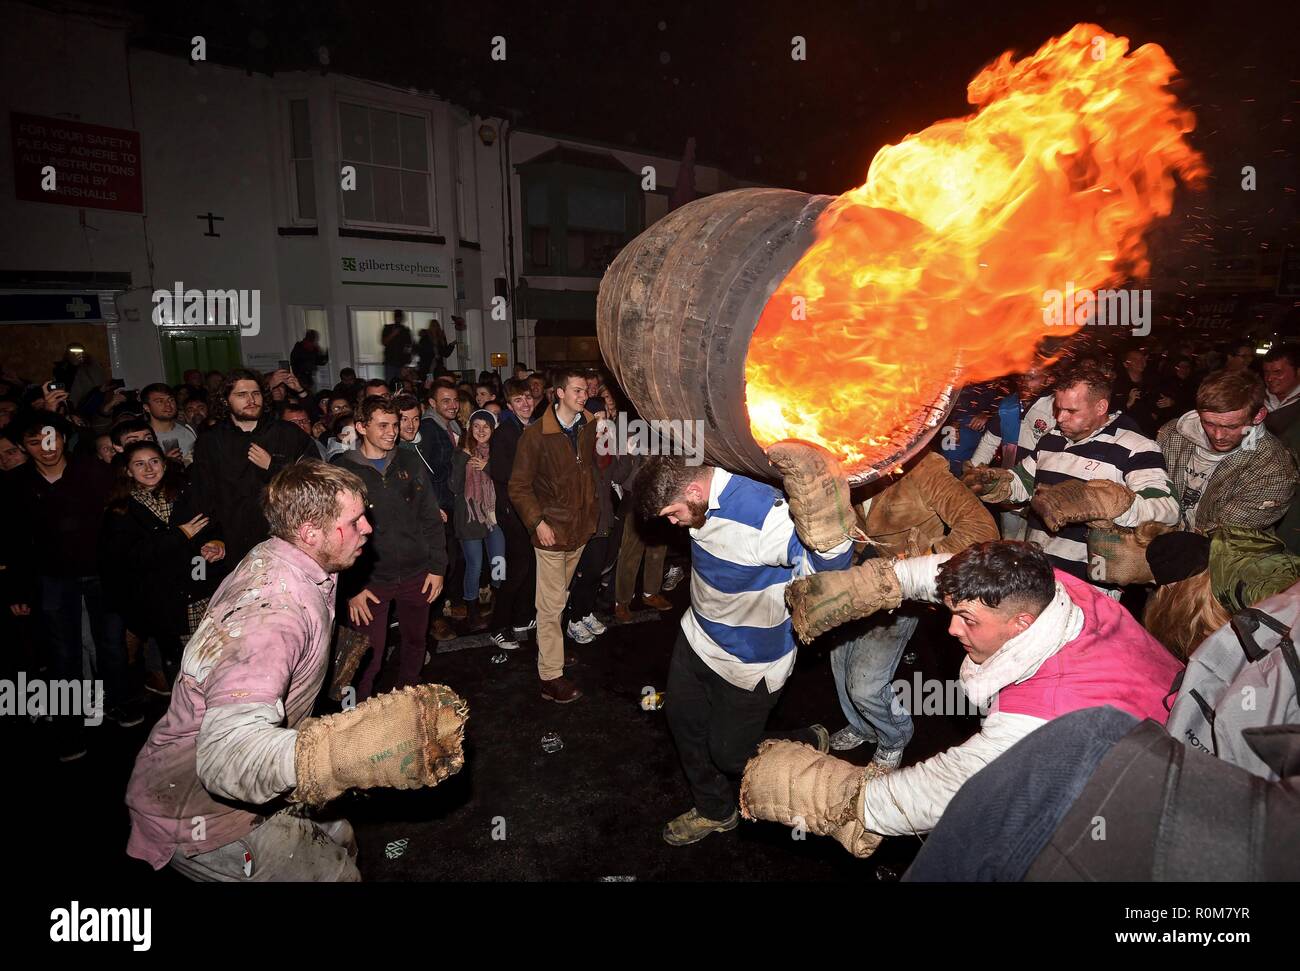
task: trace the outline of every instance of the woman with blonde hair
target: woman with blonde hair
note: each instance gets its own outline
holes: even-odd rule
[[[1257,530],[1223,526],[1207,536],[1192,532],[1171,532],[1155,537],[1146,547],[1146,559],[1158,588],[1148,600],[1142,622],[1151,634],[1180,658],[1186,659],[1208,636],[1230,621],[1232,615],[1290,587],[1300,579],[1300,556],[1289,554],[1275,534]]]

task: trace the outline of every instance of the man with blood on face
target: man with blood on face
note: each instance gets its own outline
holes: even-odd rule
[[[357,880],[355,836],[346,820],[316,821],[310,813],[264,806],[287,796],[302,800],[307,752],[300,743],[329,666],[335,606],[336,574],[351,567],[361,555],[373,530],[367,518],[365,485],[348,470],[308,459],[281,470],[267,485],[263,512],[272,537],[256,545],[215,595],[200,626],[186,647],[170,705],[139,754],[125,795],[133,826],[126,852],[158,869],[168,866],[198,881]],[[339,764],[370,757],[340,737],[332,755]]]

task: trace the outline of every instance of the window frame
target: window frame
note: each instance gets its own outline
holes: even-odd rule
[[[430,111],[401,104],[379,101],[349,94],[338,94],[333,98],[339,171],[344,165],[353,164],[344,151],[343,136],[342,109],[345,104],[371,111],[382,111],[418,117],[424,121],[425,146],[429,167],[425,174],[428,181],[429,226],[355,219],[348,216],[345,195],[340,183],[338,190],[338,211],[339,225],[347,228],[370,229],[434,236],[438,236],[438,212],[434,120]],[[359,162],[354,164],[394,170],[401,173],[418,171],[371,162]]]
[[[318,140],[313,123],[312,99],[307,91],[288,92],[283,95],[281,115],[283,127],[283,136],[280,140],[283,158],[283,168],[286,173],[285,208],[288,226],[316,227],[320,224],[321,198],[315,182],[316,169],[319,159],[317,154]],[[293,102],[301,101],[306,104],[312,154],[311,158],[313,175],[313,195],[317,214],[314,218],[302,216],[298,208],[299,192],[297,158],[294,153]]]

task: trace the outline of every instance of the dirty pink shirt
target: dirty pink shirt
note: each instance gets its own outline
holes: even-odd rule
[[[208,712],[223,706],[260,704],[280,707],[286,728],[294,729],[309,715],[325,679],[334,616],[335,578],[304,552],[276,537],[255,546],[217,590],[199,627],[186,646],[168,710],[154,728],[138,756],[125,794],[133,827],[126,852],[160,870],[179,847],[187,857],[202,854],[244,837],[268,815],[260,809],[211,794],[199,780],[196,759],[200,729]]]

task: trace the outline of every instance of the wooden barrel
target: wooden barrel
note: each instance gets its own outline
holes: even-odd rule
[[[750,340],[764,305],[812,242],[816,219],[833,198],[780,189],[756,188],[728,191],[691,202],[660,219],[623,249],[603,277],[598,296],[597,324],[600,347],[608,367],[644,419],[703,421],[703,454],[707,463],[758,479],[776,478],[763,451],[751,435],[745,400],[745,366]],[[951,388],[909,426],[901,450],[851,477],[855,483],[868,482],[922,448],[951,406]]]

